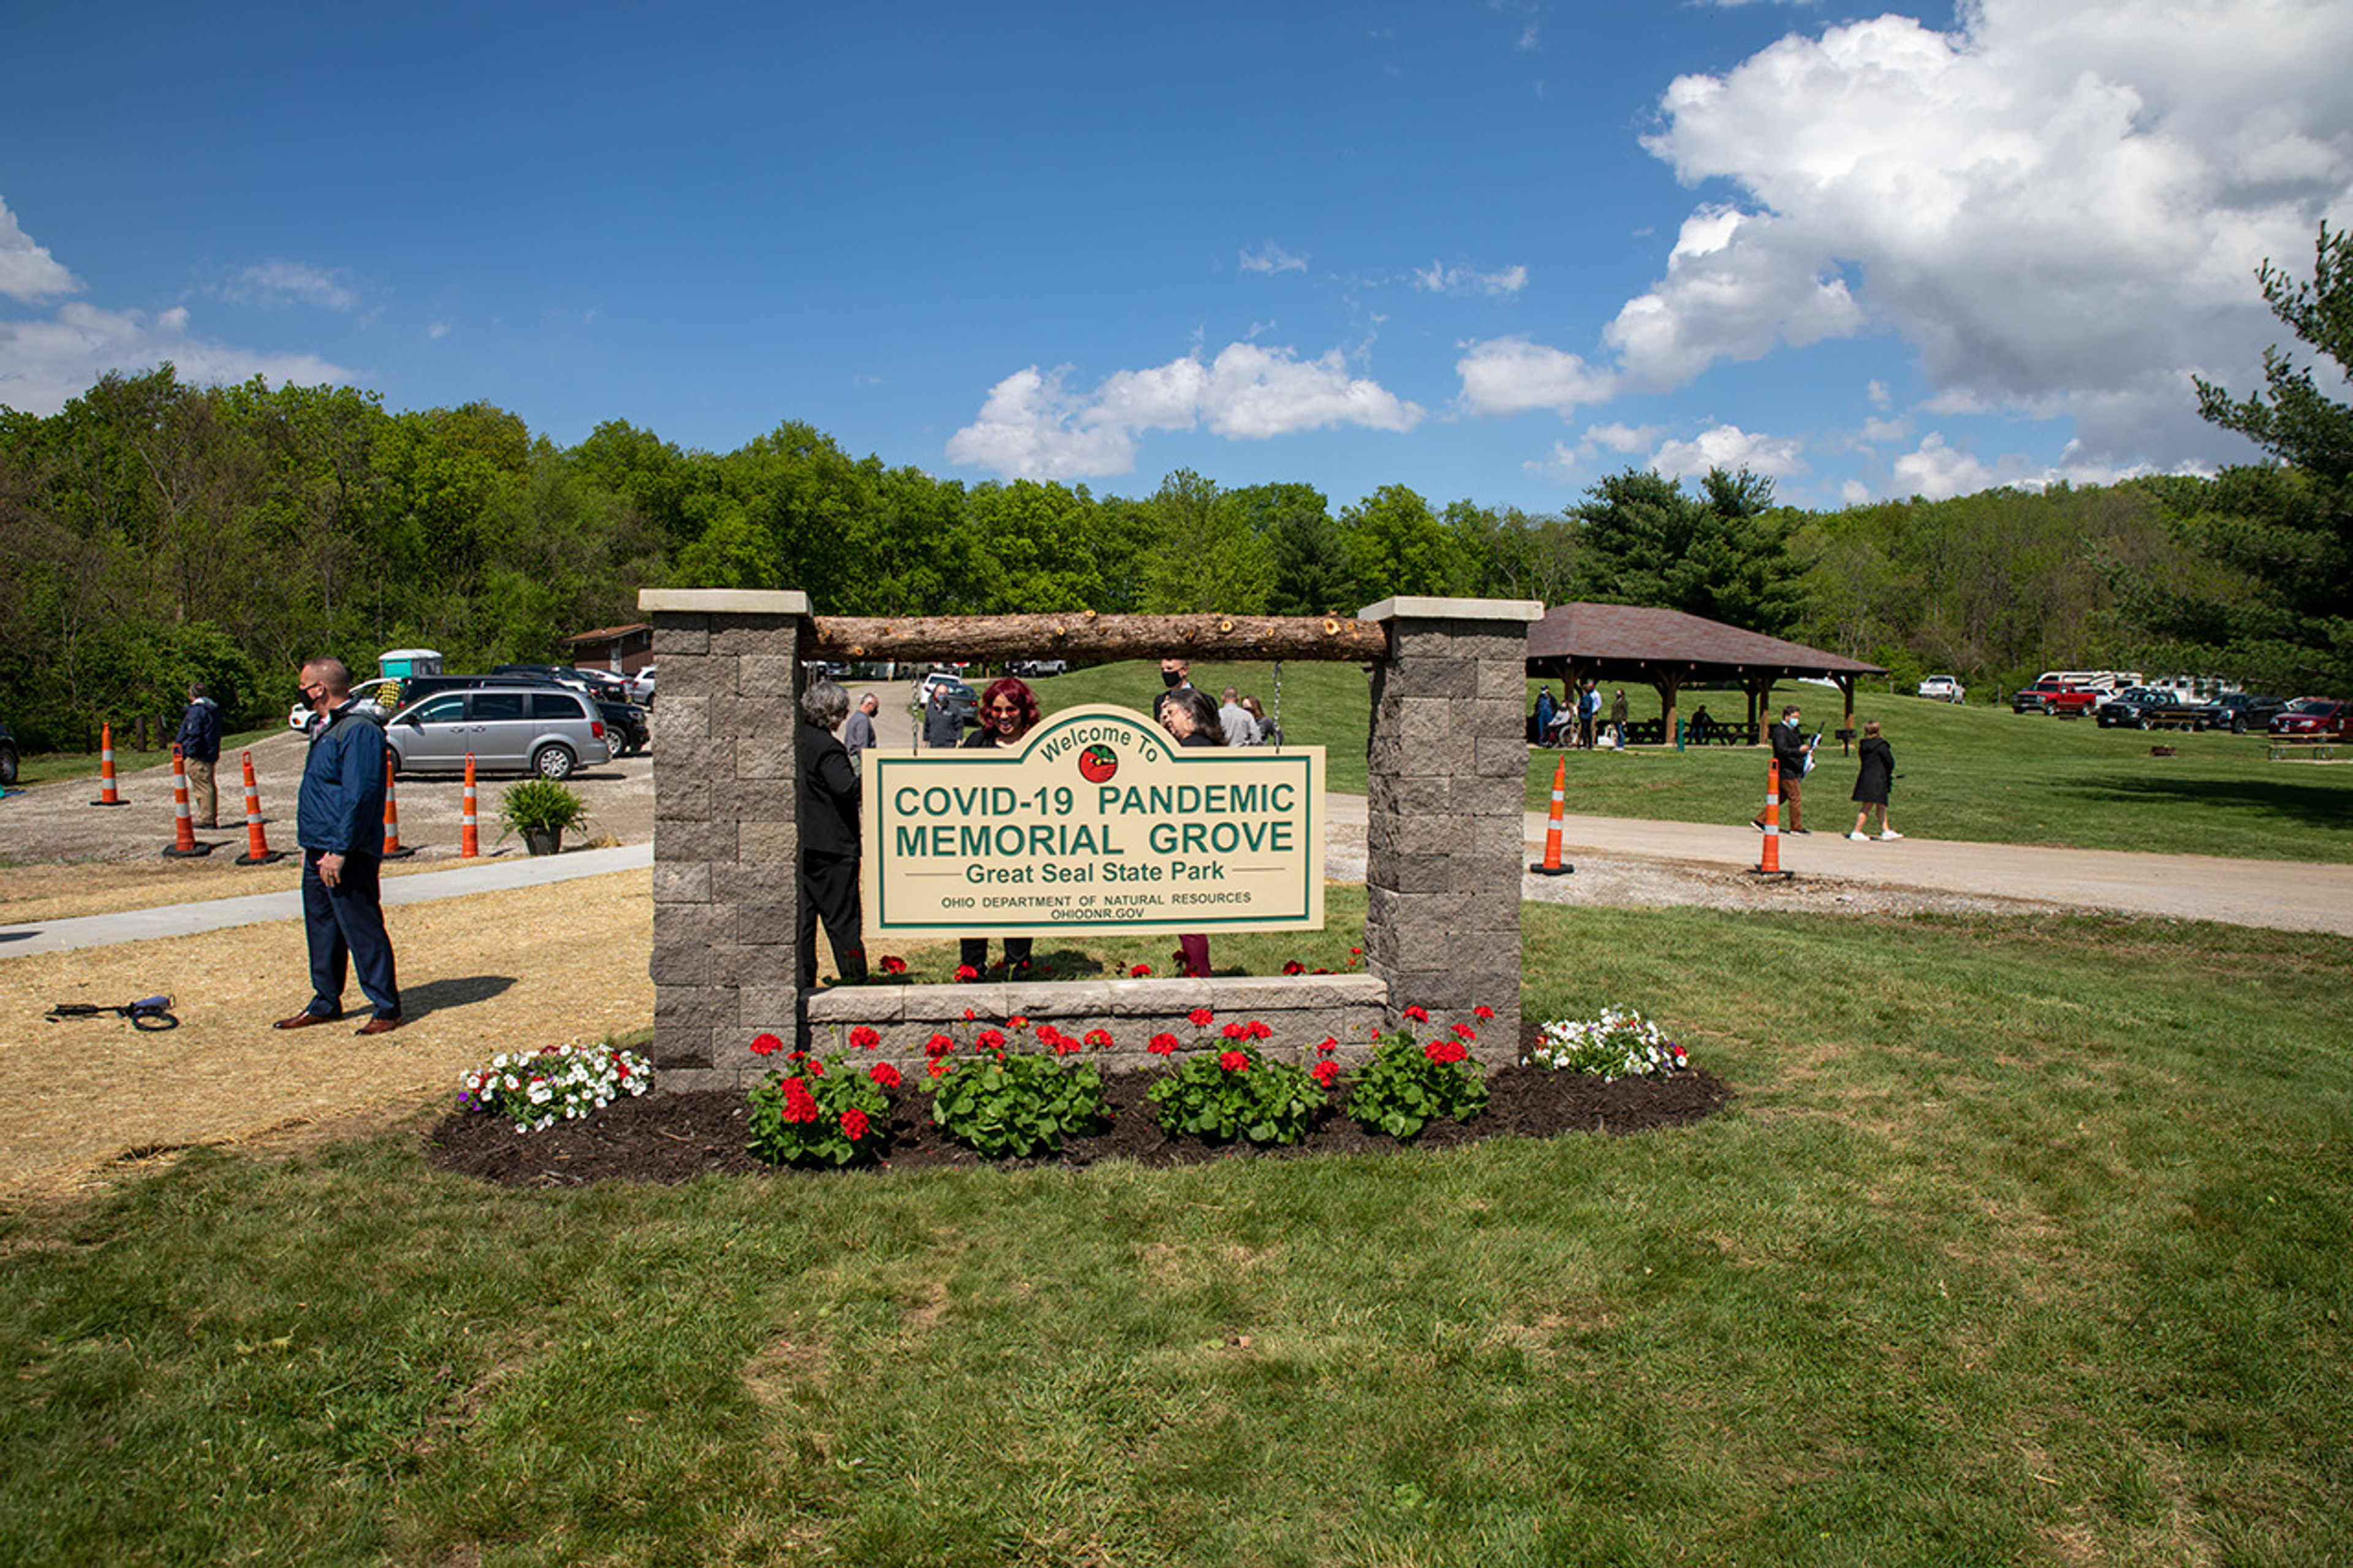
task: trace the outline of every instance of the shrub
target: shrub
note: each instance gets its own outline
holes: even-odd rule
[[[1255,1043],[1271,1033],[1262,1022],[1227,1025],[1220,1048],[1200,1048],[1147,1089],[1156,1122],[1166,1132],[1222,1142],[1241,1136],[1258,1144],[1291,1144],[1301,1141],[1329,1100],[1317,1081],[1298,1066],[1265,1060]],[[1153,1047],[1157,1054],[1166,1054],[1156,1038]]]
[[[1419,1043],[1411,1032],[1403,1030],[1377,1041],[1371,1059],[1358,1076],[1345,1103],[1346,1112],[1368,1131],[1381,1131],[1405,1142],[1413,1139],[1429,1121],[1441,1118],[1465,1121],[1483,1110],[1490,1095],[1482,1067],[1469,1056],[1467,1045],[1477,1037],[1471,1026],[1456,1024],[1450,1034]],[[1404,1013],[1409,1021],[1428,1022],[1426,1012],[1410,1006]]]
[[[518,1131],[543,1130],[556,1121],[584,1118],[622,1095],[641,1096],[652,1084],[652,1070],[646,1058],[609,1045],[589,1046],[575,1043],[548,1047],[536,1053],[498,1054],[489,1065],[461,1077],[461,1105],[467,1109],[507,1117]]]
[[[821,1059],[797,1050],[787,1057],[786,1068],[772,1072],[766,1083],[749,1092],[750,1152],[770,1163],[864,1164],[878,1158],[887,1127],[889,1106],[884,1086],[897,1083],[898,1074],[885,1063],[862,1071],[839,1053]],[[754,1051],[765,1057],[782,1048],[776,1037],[764,1034],[754,1042]]]

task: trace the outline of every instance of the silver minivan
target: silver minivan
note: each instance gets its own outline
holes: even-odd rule
[[[602,764],[611,758],[607,730],[591,700],[570,689],[538,686],[448,690],[433,694],[392,715],[385,729],[399,772],[462,772],[468,753],[474,756],[478,769],[486,772],[530,772],[555,781],[566,778],[580,765]]]

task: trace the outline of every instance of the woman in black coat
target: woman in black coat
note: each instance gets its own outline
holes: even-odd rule
[[[800,805],[800,898],[797,933],[797,984],[806,988],[816,984],[816,928],[821,917],[841,981],[857,984],[866,978],[860,885],[861,784],[842,743],[834,733],[849,710],[846,691],[828,679],[808,687],[800,702],[804,721],[799,732]]]
[[[1860,807],[1853,830],[1847,837],[1860,842],[1871,837],[1864,831],[1866,822],[1875,812],[1881,830],[1876,837],[1886,841],[1904,837],[1888,825],[1887,809],[1894,774],[1893,750],[1881,736],[1881,727],[1877,721],[1866,721],[1859,751],[1860,771],[1852,798]]]

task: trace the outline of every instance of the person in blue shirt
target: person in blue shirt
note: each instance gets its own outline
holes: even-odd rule
[[[313,995],[304,1010],[277,1022],[276,1028],[291,1030],[343,1018],[342,996],[348,971],[354,971],[374,1014],[355,1033],[365,1037],[390,1032],[403,1022],[394,953],[382,917],[380,882],[387,771],[386,744],[383,731],[351,697],[349,670],[338,660],[319,658],[302,665],[301,695],[316,715],[309,731],[310,747],[298,799],[297,840],[304,858],[301,890]]]
[[[195,682],[188,689],[189,701],[175,738],[175,747],[181,759],[190,797],[192,826],[211,830],[217,827],[216,765],[220,754],[223,727],[219,706],[207,696],[205,683]]]

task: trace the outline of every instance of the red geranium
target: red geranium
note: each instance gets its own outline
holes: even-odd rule
[[[934,1058],[930,1064],[928,1070],[929,1076],[935,1079],[943,1077],[952,1070],[954,1065],[943,1056]]]
[[[1282,973],[1288,976],[1299,975],[1305,972],[1305,967],[1303,963],[1294,959],[1285,962],[1282,967]]]
[[[1029,1028],[1030,1022],[1027,1016],[1017,1014],[1008,1018],[1008,1027],[1018,1030]]]
[[[1229,1072],[1240,1072],[1247,1070],[1251,1063],[1248,1052],[1231,1049],[1221,1054],[1219,1059],[1220,1068]]]
[[[979,977],[979,972],[971,965],[960,964],[955,972],[954,979],[958,982],[976,982]]]
[[[1317,1062],[1309,1069],[1312,1077],[1322,1086],[1329,1089],[1336,1082],[1340,1071],[1336,1063],[1327,1058]]]
[[[1458,1022],[1451,1026],[1451,1031],[1457,1038],[1466,1042],[1475,1041],[1477,1037],[1476,1032],[1471,1026]]]
[[[1247,1026],[1247,1032],[1251,1039],[1263,1040],[1271,1037],[1272,1032],[1270,1026],[1259,1020],[1251,1020]]]
[[[1327,1055],[1335,1051],[1338,1044],[1335,1037],[1328,1037],[1315,1047],[1317,1052]]]
[[[1114,1042],[1111,1034],[1105,1029],[1098,1028],[1089,1032],[1084,1037],[1083,1043],[1087,1046],[1103,1049],[1113,1048]]]
[[[1495,1016],[1494,1010],[1491,1007],[1482,1005],[1473,1007],[1473,1016],[1482,1021],[1492,1021]]]
[[[796,1078],[786,1081],[783,1086],[785,1093],[784,1120],[797,1124],[817,1121],[819,1110],[805,1081]]]
[[[862,1138],[869,1130],[869,1119],[862,1110],[852,1108],[841,1114],[840,1124],[843,1131],[849,1140],[855,1142]]]
[[[1188,1014],[1188,1020],[1195,1027],[1207,1028],[1213,1021],[1213,1012],[1208,1007],[1196,1008]]]
[[[871,1049],[878,1047],[881,1037],[872,1026],[860,1025],[853,1028],[849,1037],[850,1044],[856,1048]]]
[[[1149,1042],[1147,1048],[1151,1053],[1165,1056],[1172,1055],[1180,1048],[1182,1043],[1172,1034],[1163,1032],[1154,1036]]]
[[[1408,1020],[1417,1023],[1426,1023],[1430,1020],[1427,1010],[1418,1005],[1412,1005],[1403,1009],[1401,1016]]]
[[[811,1077],[822,1077],[824,1073],[824,1066],[822,1061],[805,1053],[797,1053],[795,1059],[805,1061],[806,1069]]]
[[[907,966],[903,959],[896,956],[885,955],[880,959],[879,966],[884,974],[895,976],[906,973]]]
[[[1464,1060],[1468,1056],[1467,1048],[1458,1040],[1432,1039],[1425,1047],[1425,1054],[1432,1063],[1446,1065]]]
[[[783,1043],[779,1037],[772,1034],[764,1033],[754,1037],[750,1048],[754,1054],[764,1057],[770,1055],[783,1048]]]
[[[1221,1032],[1226,1039],[1239,1042],[1251,1037],[1249,1026],[1237,1020],[1225,1026]]]
[[[870,1070],[869,1076],[879,1086],[886,1089],[899,1088],[902,1081],[902,1075],[892,1064],[886,1062],[878,1062]]]
[[[1131,977],[1150,977],[1153,973],[1152,967],[1147,963],[1140,963],[1134,965],[1128,973]]]
[[[976,1037],[975,1042],[976,1048],[987,1050],[1001,1050],[1007,1043],[1007,1037],[1001,1032],[993,1028],[981,1031]]]
[[[935,1033],[927,1042],[925,1047],[926,1055],[935,1060],[953,1052],[956,1044],[951,1037],[943,1033]]]

